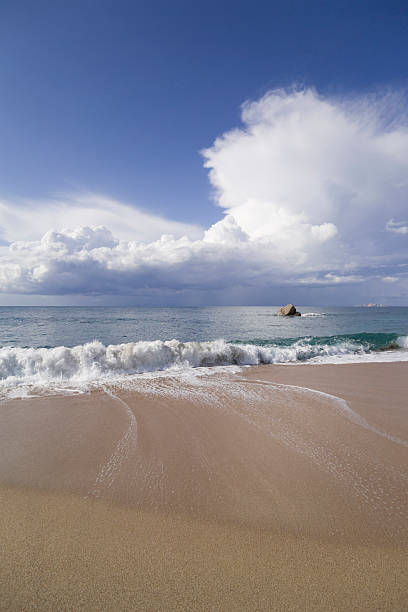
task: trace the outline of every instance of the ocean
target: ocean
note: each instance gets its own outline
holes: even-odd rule
[[[0,396],[22,396],[34,390],[58,389],[122,380],[142,374],[164,372],[168,374],[199,368],[212,368],[253,365],[264,363],[336,363],[370,361],[408,361],[408,307],[299,307],[302,317],[278,317],[276,307],[109,308],[95,307],[0,307]]]

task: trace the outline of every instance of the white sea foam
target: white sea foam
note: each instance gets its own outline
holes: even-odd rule
[[[29,387],[39,387],[45,390],[51,386],[54,392],[60,392],[69,387],[72,392],[78,392],[88,385],[121,380],[133,374],[153,373],[161,371],[173,374],[193,368],[211,368],[223,366],[239,366],[263,364],[284,364],[298,361],[336,363],[346,361],[389,361],[408,360],[408,337],[402,335],[396,343],[403,349],[370,353],[367,346],[350,340],[346,340],[331,344],[313,344],[309,338],[299,340],[288,346],[244,344],[228,343],[221,339],[207,342],[147,341],[105,346],[101,342],[96,341],[70,348],[62,346],[54,348],[26,348],[4,347],[0,349],[0,391],[8,397],[27,395]]]
[[[399,346],[402,348],[408,348],[408,336],[402,336],[398,337],[396,342],[398,346]]]

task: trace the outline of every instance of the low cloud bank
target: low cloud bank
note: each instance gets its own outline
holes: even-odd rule
[[[21,200],[12,202],[0,200],[0,228],[2,242],[7,244],[16,241],[29,241],[38,240],[49,228],[59,229],[83,226],[107,226],[117,238],[147,241],[154,241],[163,234],[171,234],[177,237],[187,235],[196,238],[200,237],[203,232],[202,228],[191,224],[174,221],[149,213],[141,209],[99,194],[82,192],[62,196],[47,200]]]
[[[88,194],[38,207],[32,203],[11,207],[7,202],[0,205],[3,244],[11,243],[1,249],[0,291],[7,293],[55,295],[78,294],[105,294],[136,295],[141,291],[192,292],[206,290],[227,292],[238,285],[250,294],[255,288],[261,295],[263,287],[336,287],[364,295],[364,284],[369,284],[368,295],[393,296],[396,300],[407,296],[408,229],[406,219],[408,196],[408,128],[400,99],[396,95],[348,100],[324,99],[311,90],[291,91],[272,91],[258,101],[246,103],[242,109],[242,126],[223,135],[209,148],[202,152],[217,205],[224,210],[225,216],[207,230],[158,218],[120,203]],[[82,226],[71,230],[70,219],[79,216]],[[19,218],[22,226],[19,241],[14,234]],[[29,222],[37,209],[37,224]],[[43,232],[47,224],[55,229]]]

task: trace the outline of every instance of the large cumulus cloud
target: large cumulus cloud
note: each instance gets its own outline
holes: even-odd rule
[[[217,203],[233,216],[241,227],[253,237],[267,237],[280,243],[283,249],[293,248],[293,239],[300,235],[301,244],[308,248],[321,238],[339,237],[351,263],[358,263],[357,255],[379,254],[397,250],[390,236],[384,236],[384,230],[391,217],[398,221],[406,215],[408,198],[408,130],[401,98],[390,94],[378,97],[338,101],[320,98],[313,90],[291,92],[273,91],[258,101],[244,104],[242,112],[243,128],[231,131],[218,138],[212,147],[204,151],[205,165],[209,169]],[[315,229],[305,236],[304,223],[309,223]]]
[[[154,218],[134,209],[134,223],[126,223],[123,206],[104,197],[99,207],[94,202],[91,217],[81,216],[86,223],[77,228],[65,229],[71,207],[65,202],[61,216],[53,203],[51,221],[55,229],[21,240],[10,239],[13,225],[5,213],[11,210],[4,202],[0,210],[0,221],[10,245],[2,248],[2,264],[0,270],[0,290],[4,292],[36,294],[108,294],[137,295],[139,291],[229,291],[239,286],[250,295],[256,290],[260,296],[264,287],[323,288],[346,287],[360,296],[403,299],[407,294],[408,129],[400,97],[393,95],[343,100],[325,99],[310,90],[270,92],[258,101],[248,102],[242,107],[242,126],[219,137],[211,148],[202,151],[217,205],[225,212],[220,221],[206,230]],[[87,198],[77,198],[76,209],[90,208]],[[33,206],[25,206],[28,218]],[[44,224],[47,217],[46,212],[40,216]]]

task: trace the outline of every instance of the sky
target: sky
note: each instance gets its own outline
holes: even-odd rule
[[[279,304],[290,301],[307,305],[374,303],[408,305],[408,3],[387,1],[216,1],[41,0],[3,0],[0,7],[0,304],[180,305]]]

